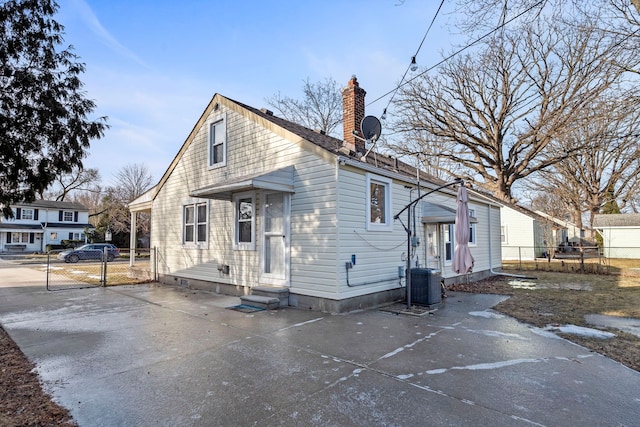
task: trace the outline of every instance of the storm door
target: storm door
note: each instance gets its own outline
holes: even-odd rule
[[[288,285],[289,265],[289,238],[288,234],[289,224],[289,195],[285,193],[276,192],[278,193],[265,193],[264,197],[263,212],[263,230],[262,269],[261,282],[277,285]]]
[[[438,224],[426,224],[425,228],[426,238],[425,240],[426,244],[426,254],[425,261],[426,259],[425,267],[436,270],[440,270],[440,257],[441,249],[439,235]]]

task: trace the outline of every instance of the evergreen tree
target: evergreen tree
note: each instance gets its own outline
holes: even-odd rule
[[[31,202],[40,194],[60,175],[82,167],[82,159],[86,156],[91,140],[102,137],[107,126],[105,117],[94,120],[87,118],[96,107],[94,102],[86,98],[80,76],[85,68],[70,47],[62,48],[64,27],[53,19],[58,7],[54,0],[0,0],[0,165],[0,206],[5,217],[12,216],[10,205],[17,202]]]

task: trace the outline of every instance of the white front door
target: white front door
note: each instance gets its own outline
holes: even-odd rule
[[[289,217],[289,195],[284,193],[265,193],[263,207],[263,239],[262,258],[261,262],[262,268],[261,282],[269,284],[289,286],[289,282]]]

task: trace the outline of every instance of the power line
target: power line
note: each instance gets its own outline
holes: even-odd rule
[[[400,87],[406,77],[408,72],[415,63],[415,59],[416,59],[422,47],[424,42],[438,15],[443,5],[445,0],[442,0],[431,22],[424,35],[422,40],[419,45],[415,54],[411,57],[411,62],[405,71],[400,81],[400,84],[396,88],[393,94],[384,110],[383,117],[388,107],[392,102],[396,92]]]
[[[530,7],[507,21],[501,24],[485,34],[466,45],[427,69],[406,81],[403,81],[407,71],[403,76],[403,80],[393,89],[389,91],[367,104],[368,106],[382,99],[391,94],[393,95],[388,105],[390,104],[397,91],[402,87],[429,72],[439,66],[483,40],[502,28],[539,6],[545,3],[546,0],[541,0]]]

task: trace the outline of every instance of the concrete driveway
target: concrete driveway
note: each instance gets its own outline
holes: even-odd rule
[[[175,287],[144,285],[48,292],[34,269],[0,267],[0,323],[37,367],[38,373],[56,401],[68,408],[80,426],[248,426],[253,425],[378,426],[472,425],[493,426],[640,426],[640,373],[541,330],[529,327],[490,310],[503,296],[453,294],[442,308],[427,317],[412,317],[374,310],[340,316],[292,308],[248,314],[225,309],[240,302],[235,298]]]

